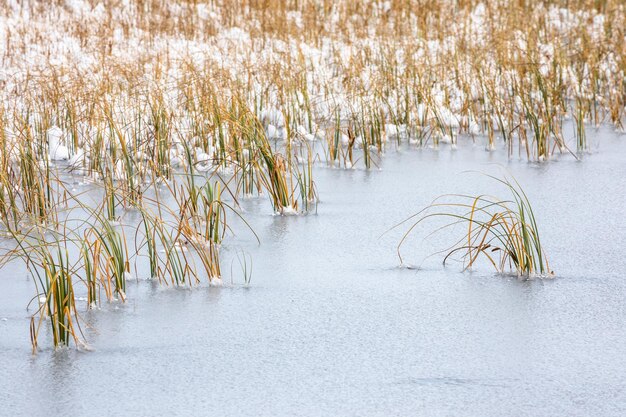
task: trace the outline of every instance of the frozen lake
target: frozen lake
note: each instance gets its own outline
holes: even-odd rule
[[[184,415],[266,416],[287,415],[357,415],[492,416],[515,415],[621,416],[626,414],[626,260],[624,256],[626,191],[626,145],[623,137],[603,130],[601,146],[579,163],[567,154],[543,164],[507,159],[504,153],[486,153],[483,146],[460,144],[458,148],[389,150],[383,159],[380,171],[316,169],[316,179],[321,199],[316,215],[275,217],[265,197],[244,202],[245,216],[261,239],[261,244],[239,226],[237,238],[225,241],[223,253],[225,281],[229,281],[230,261],[241,248],[253,258],[251,286],[172,288],[142,279],[128,283],[126,304],[103,304],[101,310],[81,312],[89,326],[83,329],[93,351],[60,350],[56,352],[43,340],[41,353],[31,356],[28,328],[30,313],[25,307],[34,294],[33,282],[24,269],[3,269],[0,276],[0,376],[1,415],[71,415],[75,416]],[[443,193],[490,191],[493,184],[482,176],[462,173],[468,169],[495,173],[499,162],[520,181],[533,204],[555,279],[525,281],[493,274],[488,268],[462,273],[460,264],[442,267],[440,256],[423,260],[430,252],[417,252],[423,232],[416,234],[403,252],[408,262],[422,265],[419,270],[400,268],[395,249],[403,229],[380,235]]]

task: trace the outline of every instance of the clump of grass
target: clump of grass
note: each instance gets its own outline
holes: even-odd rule
[[[197,256],[207,275],[207,278],[210,284],[221,284],[221,272],[219,254],[218,244],[211,240],[206,240],[201,234],[197,233],[191,225],[183,219],[179,227],[179,232],[187,245],[193,249]],[[194,268],[194,275],[197,279],[196,273]]]
[[[11,229],[16,246],[0,258],[1,264],[17,259],[22,260],[35,279],[37,293],[34,299],[37,303],[37,309],[31,318],[30,331],[33,354],[38,350],[38,337],[43,324],[47,322],[51,328],[53,347],[69,346],[71,340],[77,345],[83,345],[75,294],[74,282],[79,276],[79,267],[76,262],[72,262],[66,240],[58,239],[63,234],[47,233],[48,229],[35,225],[29,229],[27,233],[17,233]]]
[[[548,263],[540,238],[538,226],[529,199],[517,181],[505,178],[501,179],[490,175],[488,176],[506,187],[510,194],[510,199],[502,199],[484,194],[476,196],[457,194],[440,196],[431,204],[405,221],[413,222],[398,244],[398,254],[401,260],[400,248],[419,225],[432,218],[443,218],[450,221],[436,229],[433,233],[459,225],[465,226],[465,231],[459,239],[447,249],[441,252],[445,254],[443,264],[454,255],[461,254],[465,269],[471,268],[480,258],[485,258],[499,272],[515,271],[519,277],[546,276],[553,275]]]
[[[130,273],[129,255],[123,228],[119,229],[100,213],[97,213],[97,223],[85,232],[85,240],[88,246],[82,253],[86,262],[88,288],[90,292],[95,288],[93,282],[101,281],[104,285],[108,300],[113,300],[113,295],[117,294],[123,302],[126,298],[126,280]],[[103,274],[100,280],[95,279],[95,273],[99,270]]]
[[[582,103],[582,99],[577,99],[575,109],[573,116],[574,122],[574,130],[578,153],[583,152],[587,150],[587,141],[586,132],[584,124],[584,112]]]
[[[22,196],[22,206],[24,213],[28,215],[30,219],[33,223],[45,224],[49,222],[53,222],[55,218],[55,212],[52,208],[53,204],[53,197],[51,173],[46,154],[40,149],[41,147],[37,139],[32,136],[32,132],[29,126],[25,124],[22,133],[19,138],[23,141],[18,149],[20,181],[19,185]]]
[[[90,306],[99,304],[99,287],[100,285],[99,262],[101,251],[101,244],[99,240],[90,240],[89,236],[85,236],[81,246],[81,250],[80,255],[84,266],[85,274],[85,282],[87,289],[87,299]]]
[[[38,335],[41,325],[47,316],[49,319],[54,347],[68,346],[72,339],[78,346],[80,332],[78,314],[76,307],[73,280],[75,272],[70,262],[68,250],[59,244],[51,250],[43,248],[35,252],[35,259],[36,267],[41,270],[37,272],[43,288],[44,292],[39,300],[40,304],[38,311],[39,319],[31,318],[31,340],[34,352],[38,346]]]
[[[306,151],[306,157],[300,157],[303,162],[303,166],[299,167],[296,163],[294,170],[300,192],[300,198],[302,202],[303,208],[307,212],[313,204],[315,207],[318,200],[317,189],[314,181],[313,180],[313,167],[312,152],[308,145],[305,147]]]
[[[164,215],[172,217],[174,213],[161,205],[157,205],[157,212],[154,213],[146,207],[138,207],[141,214],[144,231],[143,241],[137,247],[137,252],[145,246],[147,251],[150,269],[150,278],[155,279],[160,283],[178,286],[198,284],[199,280],[192,263],[193,259],[188,254],[187,241],[183,232],[182,224],[188,225],[188,220],[183,212],[177,220],[172,220],[173,225],[164,220]]]

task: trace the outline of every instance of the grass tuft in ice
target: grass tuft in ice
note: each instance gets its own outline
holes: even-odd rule
[[[464,229],[462,236],[445,251],[443,263],[456,255],[460,255],[465,269],[471,268],[480,258],[486,259],[498,272],[503,273],[509,270],[515,271],[519,277],[546,276],[553,275],[543,249],[535,216],[529,200],[517,181],[489,176],[493,180],[505,186],[510,195],[509,200],[486,195],[473,196],[456,194],[439,196],[433,203],[403,222],[411,224],[398,245],[398,255],[402,261],[400,249],[407,239],[422,223],[435,218],[444,218],[445,225],[437,227],[433,234],[448,229],[457,230],[459,225]]]

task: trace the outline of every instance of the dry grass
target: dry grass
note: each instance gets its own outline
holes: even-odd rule
[[[480,258],[485,258],[498,272],[503,273],[513,269],[519,277],[549,276],[554,275],[551,271],[541,243],[538,227],[530,202],[519,184],[515,180],[501,179],[489,176],[493,180],[505,186],[510,194],[510,199],[502,199],[484,194],[476,196],[464,195],[444,195],[438,198],[431,204],[402,223],[408,222],[412,224],[399,243],[398,254],[401,260],[400,248],[417,227],[429,219],[442,218],[449,221],[432,232],[436,233],[456,226],[465,226],[466,233],[445,251],[444,265],[449,258],[461,254],[465,269],[471,268]]]

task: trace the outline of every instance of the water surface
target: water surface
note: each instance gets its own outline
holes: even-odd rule
[[[240,285],[187,289],[164,287],[143,279],[129,283],[127,304],[106,304],[98,311],[84,311],[91,352],[71,350],[53,352],[46,344],[48,335],[42,332],[43,351],[31,356],[26,305],[34,293],[33,280],[19,267],[0,272],[0,415],[71,415],[75,416],[162,415],[246,415],[491,416],[514,415],[620,416],[626,414],[626,290],[624,246],[626,227],[623,216],[626,205],[626,145],[620,137],[604,131],[600,147],[580,163],[565,155],[543,165],[508,159],[502,154],[485,152],[483,146],[463,145],[458,148],[389,150],[378,171],[316,169],[320,200],[317,214],[297,217],[273,216],[266,198],[244,201],[245,216],[260,237],[261,245],[240,227],[237,237],[226,240],[223,250],[225,281],[229,280],[231,261],[241,248],[253,258],[253,276],[249,289]],[[404,250],[406,260],[420,269],[399,268],[395,248],[403,230],[382,233],[444,192],[477,193],[494,190],[491,181],[478,175],[464,174],[466,170],[498,172],[497,162],[521,181],[533,204],[556,279],[527,281],[495,275],[487,268],[462,273],[460,264],[443,268],[438,257],[424,259],[440,242],[436,239],[423,243],[419,232]]]

